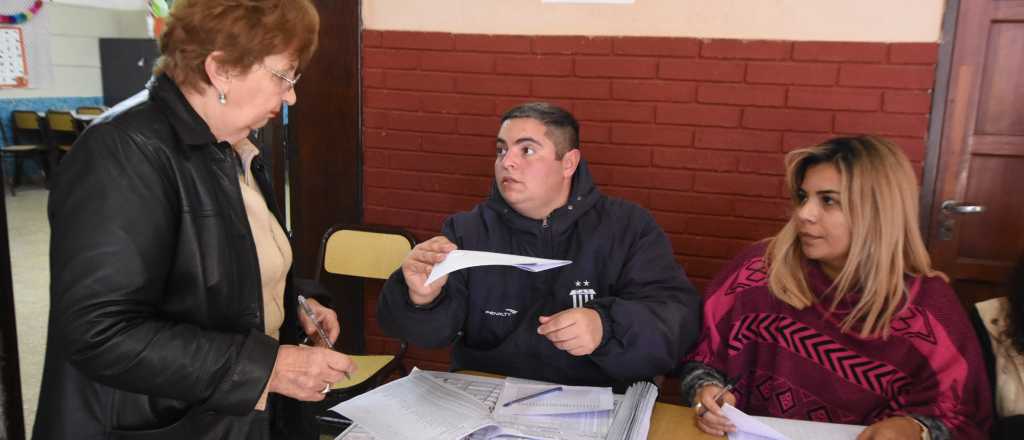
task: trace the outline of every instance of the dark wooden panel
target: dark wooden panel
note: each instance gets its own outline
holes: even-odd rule
[[[995,3],[993,15],[998,19],[1007,21],[1014,20],[1024,20],[1024,1],[1018,0],[1001,0]]]
[[[1008,280],[1013,268],[1012,264],[1004,261],[990,260],[984,260],[964,259],[962,258],[957,261],[956,272],[947,274],[958,279],[968,279],[980,282],[985,282],[996,285],[1002,285]]]
[[[20,374],[11,268],[5,200],[3,196],[5,190],[2,169],[0,169],[0,439],[23,440],[25,436],[22,395],[20,385]]]
[[[970,149],[973,154],[991,155],[1012,156],[1024,157],[1024,138],[1017,136],[1002,136],[980,135],[973,137]]]
[[[977,282],[966,279],[957,279],[952,282],[952,286],[965,310],[970,310],[975,303],[979,302],[1004,294],[1001,283]]]
[[[988,156],[975,155],[970,162],[970,180],[967,187],[965,200],[973,204],[985,206],[987,210],[978,214],[960,216],[959,257],[968,259],[1011,262],[1016,260],[1020,249],[1024,248],[1024,228],[1021,228],[1021,220],[1024,216],[1024,204],[1020,203],[1019,195],[1024,193],[1024,180],[1020,179],[1024,172],[1024,157]]]
[[[145,85],[152,75],[152,70],[155,62],[159,56],[159,50],[156,40],[151,39],[100,38],[100,49],[104,105],[112,106],[144,89]]]
[[[320,237],[334,223],[360,223],[362,219],[362,185],[360,73],[360,1],[316,0],[316,5],[320,14],[319,48],[297,88],[297,103],[290,111],[290,148],[294,149],[294,160],[290,165],[290,186],[293,238],[296,275],[313,279]],[[363,345],[362,295],[343,295],[341,287],[331,286],[335,297],[334,308],[344,319],[340,346],[347,351],[360,351]]]
[[[1024,135],[1024,112],[1019,111],[1020,102],[1024,101],[1024,78],[1020,75],[1024,68],[1024,57],[1020,56],[1024,51],[1024,22],[996,22],[991,25],[985,62],[986,66],[980,92],[981,96],[978,112],[977,134]]]

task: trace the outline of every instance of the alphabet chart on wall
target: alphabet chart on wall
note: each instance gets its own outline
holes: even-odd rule
[[[0,26],[0,88],[24,88],[28,86],[27,77],[27,63],[22,29],[18,27],[8,26]]]

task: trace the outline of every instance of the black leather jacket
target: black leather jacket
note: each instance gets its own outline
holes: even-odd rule
[[[239,160],[228,143],[219,143],[170,78],[162,76],[151,83],[148,100],[96,120],[74,145],[57,172],[49,201],[51,228],[51,307],[45,367],[33,439],[236,439],[248,437],[255,406],[271,375],[279,343],[264,333],[261,283],[257,255],[239,189]],[[282,343],[296,338],[295,297],[286,290]],[[266,169],[258,156],[251,167],[270,207],[274,206]]]

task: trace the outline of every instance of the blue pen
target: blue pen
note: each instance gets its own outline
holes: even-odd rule
[[[519,403],[524,401],[533,399],[555,392],[559,392],[563,390],[563,386],[559,386],[551,388],[542,391],[518,398],[507,402],[502,405],[503,407],[507,407],[513,404]]]

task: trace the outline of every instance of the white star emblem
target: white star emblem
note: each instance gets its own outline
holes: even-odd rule
[[[590,284],[588,280],[585,280],[583,283],[584,286],[589,286],[589,284]]]
[[[582,286],[581,285],[580,281],[576,281],[575,284],[576,287]]]

